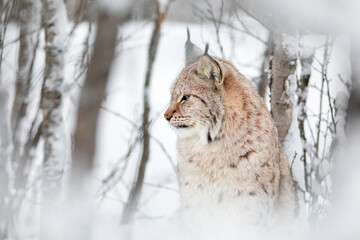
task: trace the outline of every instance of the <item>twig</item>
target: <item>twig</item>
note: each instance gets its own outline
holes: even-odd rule
[[[102,180],[102,184],[99,189],[97,193],[97,195],[102,194],[103,196],[107,194],[117,183],[123,176],[127,168],[129,160],[135,148],[139,142],[141,136],[137,136],[129,147],[125,155],[119,159],[110,173]],[[122,167],[120,169],[119,164],[123,163]]]
[[[104,106],[100,106],[100,109],[104,110],[104,111],[113,115],[120,118],[125,121],[133,127],[137,129],[138,130],[140,130],[140,127],[138,126],[132,121],[128,118],[123,115],[108,108]]]
[[[328,62],[329,48],[329,39],[327,36],[326,42],[327,44],[325,48],[323,58],[324,62],[322,64],[322,71],[321,69],[322,74],[322,78],[320,95],[319,112],[319,120],[317,126],[317,136],[315,145],[316,155],[318,158],[319,150],[320,135],[321,123],[322,114],[323,102],[323,98],[324,84],[326,80],[326,75]]]
[[[155,137],[151,135],[151,139],[155,141],[159,146],[168,159],[171,166],[175,173],[177,172],[176,167],[172,158],[171,159],[171,155],[169,154],[161,141],[156,138]]]
[[[350,82],[344,81],[344,80],[339,73],[338,76],[339,80],[343,83],[349,93],[350,93],[351,89],[351,87],[349,83]]]
[[[146,183],[146,185],[158,188],[167,190],[172,191],[178,193],[178,190],[174,188],[167,187],[159,184],[155,184],[147,182],[144,182],[145,185]]]
[[[251,32],[252,31],[241,29],[237,27],[232,24],[225,22],[221,20],[217,19],[216,21],[221,24],[235,30],[246,34],[252,37],[257,40],[266,45],[267,43],[267,42]],[[205,14],[202,10],[200,10],[197,6],[193,5],[194,10],[193,14],[201,19],[210,20],[208,21],[213,21],[213,19]]]
[[[143,115],[143,120],[141,128],[142,130],[142,154],[140,162],[138,169],[135,183],[132,187],[126,205],[125,205],[121,221],[122,224],[126,224],[132,221],[133,213],[137,207],[144,180],[146,168],[150,153],[150,142],[149,123],[150,125],[149,116],[150,110],[149,99],[150,85],[152,73],[153,66],[158,47],[160,37],[160,33],[161,27],[167,12],[172,1],[169,1],[165,6],[161,6],[160,2],[156,0],[157,13],[157,17],[150,41],[148,52],[148,63],[145,80],[144,87],[143,106],[144,104]]]
[[[266,29],[270,31],[270,28],[262,21],[254,15],[252,14],[243,7],[242,8],[241,4],[235,1],[235,4],[245,13],[250,17],[254,19],[259,23]]]

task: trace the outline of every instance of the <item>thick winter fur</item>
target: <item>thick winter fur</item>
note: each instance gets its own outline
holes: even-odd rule
[[[178,151],[178,180],[180,192],[182,211],[189,219],[204,218],[217,218],[222,217],[227,220],[251,223],[268,224],[290,219],[294,216],[296,202],[292,178],[287,160],[277,136],[277,132],[270,114],[262,100],[252,85],[230,62],[204,54],[197,57],[192,56],[174,83],[171,90],[171,104],[165,113],[165,117],[178,135],[177,147]]]

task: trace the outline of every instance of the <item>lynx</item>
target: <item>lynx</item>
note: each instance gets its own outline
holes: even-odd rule
[[[269,112],[264,102],[250,82],[228,61],[208,55],[208,44],[204,52],[190,41],[190,35],[188,31],[188,39],[185,45],[185,66],[173,84],[171,91],[171,102],[164,116],[178,136],[177,144],[178,158],[178,180],[182,214],[192,219],[199,217],[233,219],[257,224],[275,219],[284,221],[293,217],[296,207],[296,200],[291,173],[288,162],[277,136],[277,132]]]

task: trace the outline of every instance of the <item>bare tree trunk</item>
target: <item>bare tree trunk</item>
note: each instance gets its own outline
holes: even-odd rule
[[[63,0],[42,0],[43,8],[43,25],[45,30],[46,56],[46,65],[44,75],[44,81],[42,86],[40,107],[43,113],[42,134],[44,141],[43,187],[46,198],[58,196],[61,188],[63,172],[65,163],[64,150],[64,142],[63,109],[63,93],[64,71],[64,46],[65,34],[64,30],[66,25],[66,10]]]
[[[352,79],[352,83],[351,90],[348,107],[347,111],[348,121],[352,121],[355,119],[359,119],[360,117],[360,68],[359,70],[360,62],[360,45],[358,42],[359,38],[355,38],[352,42],[351,51],[351,61]]]
[[[17,76],[15,97],[12,112],[13,143],[14,147],[12,154],[12,161],[16,163],[15,174],[15,181],[14,186],[17,190],[17,194],[19,194],[24,186],[26,178],[25,168],[27,159],[22,157],[23,149],[29,135],[30,127],[28,123],[29,119],[26,118],[28,113],[28,107],[30,100],[30,93],[33,67],[37,49],[41,24],[41,4],[40,0],[24,0],[19,2],[20,30],[20,46],[18,60],[18,71]]]
[[[8,24],[13,11],[14,11],[16,5],[16,1],[10,0],[4,0],[0,1],[0,68],[1,70],[2,61],[3,57],[4,43],[6,33]],[[0,82],[1,84],[1,80],[0,78]]]
[[[75,136],[75,153],[72,170],[72,179],[78,181],[82,181],[84,177],[88,176],[91,172],[93,164],[93,159],[95,151],[96,132],[97,126],[98,114],[104,95],[109,73],[115,50],[118,24],[118,19],[114,16],[107,14],[106,12],[100,11],[98,18],[98,23],[96,36],[93,53],[89,66],[85,82],[81,92]]]
[[[139,198],[142,188],[147,164],[149,159],[150,149],[149,117],[150,110],[149,101],[149,89],[150,85],[153,66],[157,51],[159,41],[160,37],[160,32],[162,24],[169,6],[170,1],[165,8],[163,5],[162,7],[160,2],[156,0],[157,12],[157,16],[151,38],[148,51],[148,62],[147,69],[144,86],[144,92],[143,101],[144,107],[143,111],[142,134],[142,154],[135,182],[131,189],[127,202],[124,208],[121,223],[124,224],[130,223],[132,220],[134,212],[137,207]]]
[[[274,48],[273,57],[271,63],[271,80],[270,84],[271,100],[271,111],[273,119],[278,131],[279,140],[282,142],[284,141],[290,127],[292,119],[292,114],[293,104],[291,101],[291,97],[290,88],[293,80],[294,74],[296,67],[296,56],[291,56],[293,55],[287,53],[283,46],[283,37],[278,33],[274,35]]]
[[[8,235],[8,227],[10,216],[10,210],[8,202],[10,195],[12,187],[12,175],[11,153],[12,145],[11,141],[10,110],[10,103],[9,99],[10,95],[9,90],[0,85],[0,149],[0,239],[7,239]]]
[[[14,172],[11,182],[7,182],[13,190],[7,192],[7,212],[8,222],[7,231],[10,236],[16,236],[15,228],[17,227],[13,224],[19,223],[16,220],[17,213],[21,210],[20,203],[25,191],[26,178],[25,167],[27,159],[21,157],[24,145],[28,136],[29,130],[27,123],[28,119],[26,119],[29,97],[31,77],[37,46],[40,26],[41,14],[41,6],[39,0],[25,0],[19,2],[20,38],[20,48],[18,58],[18,68],[16,86],[16,91],[12,111],[7,112],[9,119],[4,121],[9,121],[7,125],[8,139],[7,145],[12,147],[11,152],[7,152],[7,157],[9,162],[6,168]],[[10,103],[6,103],[3,107],[10,107]]]
[[[11,216],[11,212],[9,206],[9,198],[10,198],[13,186],[13,167],[11,161],[12,141],[11,122],[11,113],[10,109],[11,107],[9,87],[5,84],[2,78],[2,67],[4,47],[4,43],[8,22],[9,24],[10,16],[15,8],[16,2],[3,0],[0,4],[0,239],[7,239],[9,236],[9,221]]]

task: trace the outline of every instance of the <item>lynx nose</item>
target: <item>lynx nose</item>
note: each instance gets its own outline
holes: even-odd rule
[[[167,112],[166,114],[165,112],[164,117],[167,121],[170,121],[172,117],[172,116],[167,115]]]
[[[164,114],[164,118],[168,121],[170,121],[173,116],[173,115],[176,111],[177,110],[172,110],[168,109]]]

